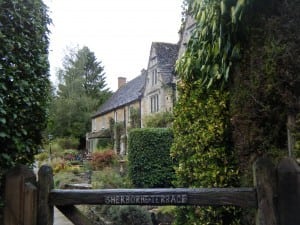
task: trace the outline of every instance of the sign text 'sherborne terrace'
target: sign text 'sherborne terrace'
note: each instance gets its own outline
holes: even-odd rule
[[[105,204],[110,205],[123,205],[144,204],[156,204],[160,205],[177,204],[186,204],[188,199],[186,194],[149,194],[133,195],[129,195],[123,194],[125,195],[109,195],[105,196]]]

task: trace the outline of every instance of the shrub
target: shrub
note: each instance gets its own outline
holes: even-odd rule
[[[62,171],[56,174],[55,173],[54,180],[54,184],[55,188],[65,188],[65,187],[67,184],[78,183],[82,182],[82,178],[81,178],[73,173],[71,172],[67,172],[63,171],[62,173]]]
[[[60,138],[56,139],[56,141],[62,149],[77,149],[79,145],[79,140],[73,137],[69,137],[67,138]]]
[[[170,148],[173,140],[173,136],[171,130],[163,128],[148,128],[144,129],[135,129],[129,132],[128,147],[128,166],[129,176],[133,183],[137,187],[167,187],[171,186],[171,182],[174,176],[173,165],[170,155]]]
[[[149,213],[145,208],[136,206],[113,206],[115,207],[110,207],[109,211],[111,216],[111,218],[110,218],[115,225],[122,225],[126,224],[135,225],[152,225],[152,223],[151,218]]]
[[[150,128],[156,128],[171,127],[174,119],[173,113],[171,112],[160,112],[162,113],[157,113],[153,115],[147,116],[144,119],[144,126]]]
[[[64,170],[68,167],[68,163],[63,159],[61,158],[53,158],[51,161],[51,166],[53,169],[53,173],[56,174]]]
[[[47,145],[45,146],[45,150],[49,152],[50,152],[50,148],[51,149],[51,153],[58,156],[62,156],[63,149],[59,143],[55,140],[53,141]]]
[[[49,158],[49,153],[45,151],[40,153],[36,155],[35,156],[35,160],[38,161],[39,166],[44,162],[48,160]]]
[[[71,149],[67,149],[63,151],[63,156],[65,160],[75,160],[77,155],[78,155],[78,151],[76,150]]]
[[[92,174],[92,185],[94,189],[101,189],[105,188],[109,189],[114,188],[130,188],[131,186],[129,182],[125,176],[121,176],[120,172],[116,169],[109,167],[107,167],[99,171],[94,171]]]
[[[112,148],[112,140],[111,138],[107,138],[101,137],[103,138],[99,138],[97,142],[97,149],[102,150],[109,148]]]
[[[1,26],[0,31],[0,104],[0,144],[1,148],[0,155],[0,212],[2,208],[2,198],[4,191],[3,183],[2,181],[4,173],[17,164],[32,164],[34,160],[34,156],[41,149],[42,132],[46,124],[46,110],[50,83],[48,77],[49,64],[47,56],[48,52],[48,30],[47,25],[51,23],[47,13],[46,5],[41,0],[31,1],[12,0],[8,1],[0,1],[0,22]]]
[[[116,155],[114,151],[112,150],[106,150],[108,151],[100,152],[96,152],[92,154],[92,159],[91,163],[94,169],[96,170],[101,169],[108,166],[112,165],[115,161],[116,159]]]
[[[130,128],[140,128],[141,126],[141,117],[140,110],[136,108],[132,107],[130,109]]]

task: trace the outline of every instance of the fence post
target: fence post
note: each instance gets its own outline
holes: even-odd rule
[[[36,177],[32,170],[25,166],[21,165],[11,170],[6,174],[5,191],[5,200],[4,225],[17,225],[21,224],[26,225],[36,225],[37,205],[37,194],[36,181]]]
[[[272,162],[268,158],[262,157],[257,160],[253,165],[254,181],[254,185],[256,189],[257,193],[257,201],[258,203],[257,208],[256,221],[256,225],[278,225],[277,208],[276,197],[277,193],[276,186],[276,171],[275,167]]]
[[[54,188],[53,175],[52,169],[50,166],[44,165],[39,169],[38,176],[38,185],[39,189],[38,198],[38,208],[37,225],[53,225],[54,215],[54,207],[49,204],[49,195],[50,191]]]
[[[281,160],[278,166],[278,195],[279,215],[280,225],[300,224],[300,215],[299,211],[300,207],[300,168],[294,159],[286,157]]]

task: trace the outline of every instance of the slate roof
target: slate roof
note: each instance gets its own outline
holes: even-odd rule
[[[105,103],[101,105],[97,112],[92,116],[93,118],[101,115],[123,106],[130,103],[138,100],[142,98],[144,90],[146,79],[147,71],[143,70],[140,76],[137,77],[127,83],[123,86],[118,89]]]
[[[174,73],[175,68],[175,64],[178,56],[179,45],[175,44],[159,42],[153,42],[152,44],[152,48],[154,48],[156,52],[157,58],[157,64],[162,74],[163,83],[168,84],[172,82],[172,77]]]

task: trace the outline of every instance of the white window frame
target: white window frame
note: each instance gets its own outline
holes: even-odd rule
[[[150,97],[150,107],[151,113],[155,113],[159,111],[159,96],[160,95],[156,94]]]
[[[158,80],[157,73],[157,69],[153,69],[155,70],[152,70],[152,77],[151,78],[152,82],[152,86],[156,85]]]

